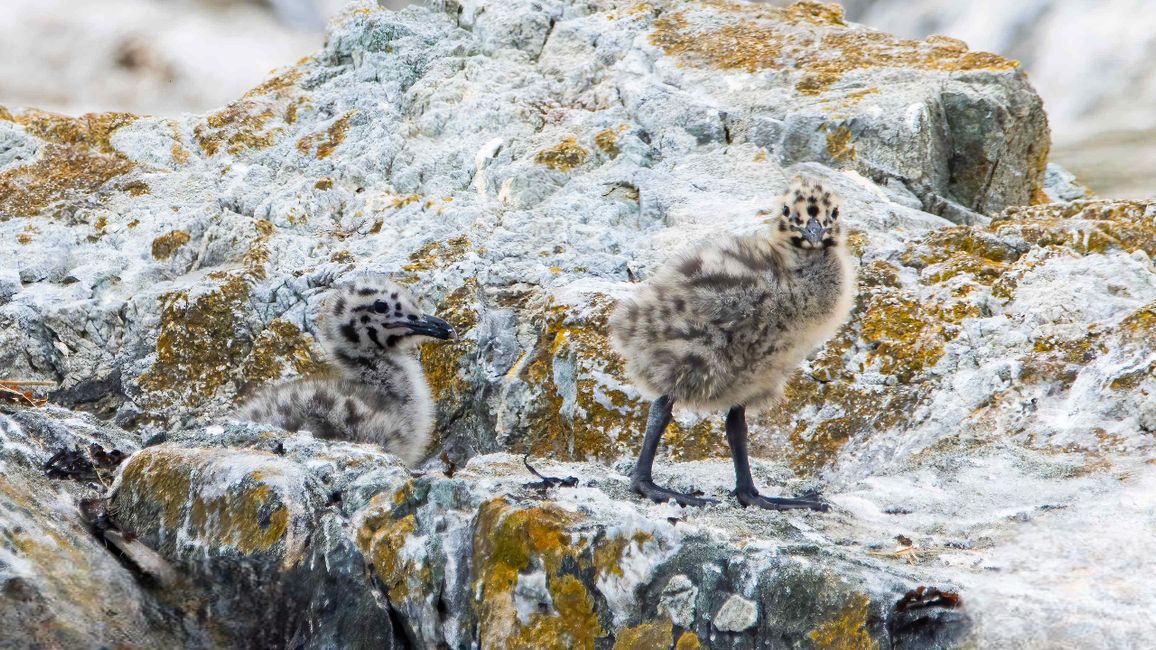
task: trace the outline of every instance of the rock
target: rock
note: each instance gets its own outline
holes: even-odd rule
[[[1038,99],[1011,61],[967,50],[951,39],[905,42],[844,22],[833,6],[802,3],[785,9],[730,3],[617,5],[554,3],[476,3],[388,12],[367,2],[336,20],[324,50],[275,76],[219,112],[170,120],[113,114],[66,118],[36,111],[0,111],[0,203],[0,255],[15,262],[19,288],[0,308],[0,365],[15,378],[57,381],[54,403],[107,416],[115,436],[150,441],[123,466],[109,510],[118,525],[157,552],[190,582],[178,605],[159,604],[187,639],[332,647],[577,647],[654,644],[744,648],[768,637],[793,645],[880,647],[1064,645],[1092,638],[1113,646],[1143,645],[1152,558],[1134,543],[1156,524],[1145,505],[1156,478],[1152,449],[1156,209],[1150,201],[1042,203],[1048,135]],[[607,343],[605,318],[615,299],[679,248],[700,239],[759,228],[789,173],[812,174],[843,195],[861,286],[853,319],[789,381],[785,407],[751,418],[756,480],[768,495],[821,487],[835,510],[825,515],[744,511],[725,499],[733,484],[718,415],[677,412],[658,479],[682,491],[700,489],[727,503],[694,513],[637,500],[620,472],[637,449],[646,409]],[[438,438],[417,478],[379,451],[228,422],[233,403],[261,385],[324,369],[312,332],[319,300],[333,282],[364,267],[392,272],[461,333],[459,340],[421,352],[439,404]],[[519,455],[524,452],[558,461],[543,472],[579,478],[582,487],[531,491]],[[922,584],[960,593],[964,606],[896,610],[902,595]],[[716,616],[732,594],[755,604],[755,624],[741,634],[714,628]],[[54,566],[33,563],[28,570],[50,584]],[[458,472],[443,478],[442,451]]]
[[[854,552],[812,541],[802,518],[740,517],[737,505],[686,513],[629,497],[627,478],[597,464],[551,464],[550,471],[580,475],[589,486],[541,491],[524,487],[530,477],[516,455],[476,456],[451,479],[433,474],[412,478],[396,459],[364,447],[230,423],[186,432],[176,439],[140,450],[125,463],[107,504],[116,526],[168,559],[187,583],[176,590],[130,584],[140,601],[177,620],[209,622],[214,647],[550,647],[653,647],[653,639],[673,639],[672,618],[677,618],[679,637],[713,639],[711,647],[750,648],[750,638],[780,638],[803,643],[839,620],[845,607],[857,607],[849,628],[864,639],[887,642],[892,603],[915,585],[911,572],[853,560]],[[29,580],[60,579],[69,568],[41,563],[33,556],[22,565]],[[33,409],[13,415],[36,439],[52,422]],[[694,474],[725,482],[728,464],[714,461],[696,466]],[[963,618],[928,633],[932,637],[955,634]],[[723,640],[711,629],[747,634]],[[731,595],[741,586],[754,600]],[[186,634],[181,642],[206,645]]]
[[[1052,202],[1067,202],[1094,198],[1089,190],[1080,183],[1073,174],[1057,164],[1049,163],[1046,167],[1044,192]]]
[[[1151,180],[1156,174],[1156,122],[1148,108],[1156,99],[1156,78],[1149,63],[1154,50],[1148,35],[1156,26],[1156,13],[1136,10],[1136,6],[1126,0],[1089,5],[1050,0],[1011,4],[957,3],[946,0],[847,0],[842,3],[852,19],[901,36],[919,38],[932,34],[950,34],[978,49],[996,52],[1021,61],[1048,109],[1049,122],[1055,135],[1053,156],[1101,196],[1119,198],[1143,198],[1152,196]],[[1072,48],[1069,43],[1084,40],[1096,41],[1093,46]],[[1089,38],[1090,34],[1112,34],[1110,39]]]
[[[713,623],[715,628],[724,632],[741,633],[755,626],[758,618],[758,608],[752,601],[737,595],[731,595],[724,603],[715,615]]]
[[[693,582],[685,575],[679,574],[671,577],[661,592],[657,610],[659,614],[668,617],[672,622],[680,627],[687,628],[692,627],[695,615],[695,605],[698,595],[698,591]]]
[[[318,301],[333,280],[360,266],[395,272],[465,334],[456,344],[427,349],[423,357],[440,401],[441,442],[458,463],[476,453],[512,448],[610,461],[635,445],[643,407],[609,355],[600,323],[632,271],[644,275],[676,248],[717,231],[755,228],[795,161],[816,160],[883,182],[887,191],[845,175],[835,181],[852,199],[858,226],[898,244],[894,229],[903,224],[905,238],[944,224],[918,207],[973,223],[1041,194],[1048,139],[1040,104],[1014,63],[946,41],[903,41],[844,22],[835,8],[805,3],[786,9],[740,4],[639,8],[557,3],[507,11],[494,5],[386,11],[371,5],[350,9],[335,21],[326,48],[214,113],[171,120],[110,113],[70,118],[32,110],[0,112],[0,149],[23,152],[0,168],[0,253],[16,262],[23,287],[0,308],[0,361],[17,375],[59,381],[58,403],[92,408],[150,432],[212,420],[261,383],[315,370],[321,359],[311,332]],[[732,34],[739,44],[768,43],[744,59],[728,53]],[[710,429],[704,421],[680,420],[699,439]]]
[[[175,617],[173,604],[164,596],[142,586],[133,571],[107,550],[82,519],[77,509],[79,499],[98,496],[99,486],[45,478],[41,467],[58,449],[93,444],[130,451],[136,448],[130,435],[99,423],[94,418],[57,408],[0,415],[0,617],[6,648],[163,647],[206,647],[205,629],[195,619]]]

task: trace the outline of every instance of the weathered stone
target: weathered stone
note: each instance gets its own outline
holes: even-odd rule
[[[1133,543],[1156,525],[1143,505],[1152,488],[1156,278],[1156,210],[1149,201],[1040,204],[1048,138],[1037,98],[1013,63],[943,38],[913,43],[843,23],[837,7],[807,3],[785,8],[715,2],[623,6],[597,3],[454,3],[393,13],[364,2],[336,20],[325,48],[216,112],[169,121],[110,114],[67,119],[34,111],[0,110],[0,255],[13,264],[0,305],[0,378],[52,380],[55,403],[104,414],[151,444],[126,463],[111,502],[116,521],[162,555],[190,582],[179,605],[158,601],[155,610],[182,622],[161,644],[351,646],[610,647],[670,638],[678,647],[753,647],[761,638],[820,647],[945,647],[968,632],[979,646],[1068,645],[1090,636],[1122,648],[1147,638],[1150,554]],[[785,405],[751,420],[757,479],[768,495],[822,486],[835,511],[825,515],[740,510],[731,503],[691,513],[633,498],[617,461],[636,452],[646,409],[606,341],[606,314],[632,282],[693,241],[760,228],[778,190],[795,171],[813,175],[841,194],[862,283],[853,319],[789,381]],[[417,478],[378,451],[222,421],[237,401],[261,384],[325,370],[312,334],[320,298],[334,281],[363,267],[392,272],[462,333],[458,341],[421,352],[439,407],[437,441]],[[678,411],[658,471],[661,482],[725,499],[733,478],[725,453],[721,416]],[[500,450],[574,462],[543,469],[581,478],[582,488],[537,494],[515,455],[479,455]],[[960,590],[966,607],[895,611],[900,595],[922,583]],[[59,436],[32,411],[18,411],[29,458],[42,462]],[[732,594],[755,605],[755,623],[742,633],[717,630],[712,621]],[[49,587],[60,577],[38,560],[22,566]],[[38,503],[51,503],[46,484],[28,481]],[[126,583],[120,593],[158,599],[147,588]],[[441,452],[462,470],[443,478]]]
[[[715,614],[713,624],[716,629],[725,632],[741,633],[755,626],[758,618],[758,610],[756,604],[738,595],[731,595],[723,604]]]
[[[87,526],[77,510],[78,499],[99,497],[102,485],[47,479],[41,468],[56,451],[97,443],[109,450],[133,451],[136,447],[130,435],[104,425],[93,418],[61,409],[0,413],[0,617],[5,648],[164,647],[206,647],[206,628],[192,618],[183,619],[175,600],[142,585],[129,566],[119,561]]]

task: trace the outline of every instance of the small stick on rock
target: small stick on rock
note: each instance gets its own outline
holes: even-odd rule
[[[578,479],[572,476],[564,478],[552,477],[548,477],[543,475],[528,463],[529,453],[527,453],[523,459],[524,464],[528,471],[542,480],[524,484],[524,487],[533,489],[544,490],[553,487],[576,487],[578,484]]]

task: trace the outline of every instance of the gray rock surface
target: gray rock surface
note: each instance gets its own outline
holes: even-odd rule
[[[966,635],[982,647],[1104,643],[1142,648],[1155,595],[1144,577],[1154,561],[1140,540],[1153,528],[1154,337],[1156,210],[1150,202],[1040,203],[1065,182],[1044,182],[1048,128],[1037,98],[1013,64],[946,39],[906,42],[844,22],[830,5],[800,4],[788,9],[732,3],[479,3],[388,11],[365,3],[334,21],[325,48],[215,113],[170,120],[108,113],[78,118],[0,109],[0,256],[13,270],[0,278],[0,379],[50,380],[54,404],[107,417],[106,429],[149,444],[123,465],[110,505],[115,521],[187,578],[187,601],[146,608],[134,630],[166,617],[192,622],[161,640],[234,646],[249,638],[322,647],[393,644],[499,647],[653,647],[678,641],[744,649],[767,637],[813,647],[948,647]],[[827,515],[748,512],[726,505],[691,513],[634,499],[625,478],[646,411],[606,342],[605,317],[614,299],[680,247],[718,233],[756,230],[790,173],[814,174],[843,195],[861,279],[853,320],[789,382],[786,405],[751,421],[757,480],[768,494],[822,486],[835,511]],[[311,333],[319,299],[335,280],[364,267],[394,273],[463,334],[459,340],[421,353],[439,404],[437,442],[417,479],[381,452],[223,421],[232,404],[259,385],[317,371],[325,365]],[[678,412],[658,474],[677,489],[725,497],[731,482],[719,415]],[[563,462],[542,470],[581,477],[583,488],[536,494],[514,455],[526,452]],[[711,622],[732,594],[757,605],[755,624],[741,633],[721,631]],[[921,584],[959,591],[964,609],[943,602],[897,605],[905,592]],[[53,565],[21,564],[50,586]],[[124,590],[156,599],[126,573]],[[46,504],[54,483],[27,486]]]

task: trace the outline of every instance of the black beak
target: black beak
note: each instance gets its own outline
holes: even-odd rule
[[[804,238],[814,246],[819,246],[826,231],[820,224],[816,218],[811,218],[802,231]]]
[[[409,328],[414,334],[445,340],[454,338],[455,332],[452,326],[446,321],[431,315],[427,315],[415,321],[412,321],[407,324]]]

